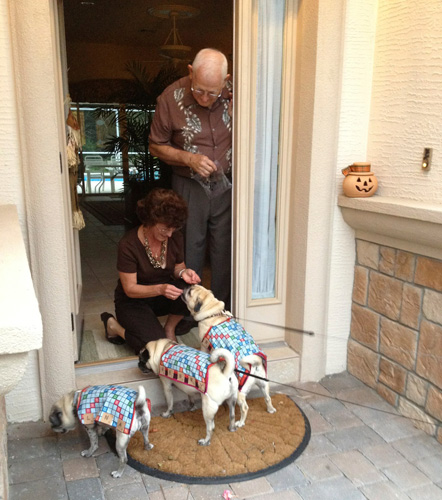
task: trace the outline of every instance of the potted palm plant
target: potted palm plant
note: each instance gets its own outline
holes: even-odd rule
[[[130,61],[126,67],[133,79],[132,93],[123,99],[119,98],[119,112],[115,114],[115,105],[102,105],[95,110],[96,117],[116,122],[118,134],[109,137],[105,144],[106,151],[116,155],[122,160],[123,174],[123,193],[125,201],[125,219],[126,229],[135,226],[138,222],[135,213],[137,201],[144,196],[154,187],[170,187],[170,174],[169,167],[150,155],[148,147],[149,143],[148,139],[157,98],[166,87],[181,76],[176,68],[170,64],[163,66],[155,76],[150,76],[145,66],[137,61]]]

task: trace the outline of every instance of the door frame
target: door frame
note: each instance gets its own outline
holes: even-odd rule
[[[59,79],[57,83],[61,93],[61,101],[59,100],[57,109],[60,119],[58,124],[60,139],[60,160],[62,169],[63,192],[65,197],[66,219],[67,232],[66,236],[69,267],[70,299],[71,305],[72,341],[74,353],[74,362],[79,361],[83,321],[83,311],[81,310],[82,282],[81,260],[79,236],[79,231],[73,227],[72,218],[72,204],[69,177],[69,169],[67,160],[66,137],[66,121],[69,111],[70,103],[67,72],[68,73],[66,46],[66,38],[64,26],[64,17],[63,0],[52,0],[55,14],[53,20],[56,39],[57,43],[55,47],[57,61],[59,61],[58,70]]]
[[[249,90],[256,88],[257,70],[256,52],[257,40],[257,0],[234,1],[233,13],[234,19],[234,48],[233,67],[235,98],[233,149],[234,177],[232,232],[234,242],[232,255],[233,263],[232,291],[233,303],[232,309],[237,317],[253,328],[254,335],[258,341],[281,341],[286,339],[287,303],[287,287],[290,237],[289,236],[293,156],[295,93],[296,47],[298,0],[286,0],[286,24],[284,32],[283,71],[279,160],[280,168],[278,186],[277,271],[275,299],[251,300],[253,233],[253,181],[254,135],[256,114],[254,94]],[[78,231],[72,230],[71,234],[67,235],[70,270],[70,283],[73,315],[74,337],[79,338],[82,324],[80,309],[82,285]],[[67,95],[67,69],[63,23],[63,0],[52,0],[58,14],[55,25],[59,43],[57,53],[63,93]],[[70,193],[66,190],[67,201],[66,205],[70,206]],[[74,350],[78,357],[79,344],[75,344]],[[64,147],[62,162],[67,165]],[[66,108],[65,103],[60,103],[60,108]],[[266,318],[266,324],[262,324],[262,318]],[[64,130],[64,119],[61,123]]]
[[[295,108],[295,97],[296,43],[298,0],[286,0],[286,12],[285,17],[281,106],[277,203],[277,243],[275,297],[270,299],[252,300],[254,170],[255,132],[256,114],[255,93],[249,90],[256,88],[258,74],[257,65],[257,42],[258,4],[257,0],[244,0],[235,2],[234,45],[235,52],[234,77],[235,101],[234,126],[234,160],[233,231],[234,237],[232,294],[235,315],[253,330],[254,337],[261,342],[285,340],[286,334],[287,283],[289,255],[289,234],[294,136]]]

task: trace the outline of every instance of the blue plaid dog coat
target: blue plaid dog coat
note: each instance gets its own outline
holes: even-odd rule
[[[214,364],[210,362],[210,355],[185,345],[174,345],[164,352],[161,358],[159,370],[159,375],[195,388],[205,394],[207,390],[208,378],[208,368]]]
[[[263,359],[263,365],[267,374],[267,358],[254,341],[253,337],[236,321],[230,317],[228,319],[219,324],[212,326],[205,335],[202,341],[202,345],[210,352],[217,348],[224,348],[230,351],[234,356],[236,369],[246,373],[236,373],[239,383],[239,390],[241,390],[248,378],[250,371],[244,368],[239,362],[248,355],[255,354],[259,356]]]
[[[86,424],[92,424],[99,422],[114,427],[122,433],[130,435],[134,414],[134,408],[137,395],[137,391],[122,386],[103,385],[99,386],[90,386],[83,389],[78,397],[77,406],[77,414],[81,423]]]

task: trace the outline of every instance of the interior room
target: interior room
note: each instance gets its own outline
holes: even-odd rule
[[[232,66],[233,56],[233,0],[225,1],[221,10],[217,1],[179,1],[166,5],[154,1],[110,2],[80,2],[76,0],[65,0],[63,14],[65,31],[67,74],[72,113],[80,127],[81,146],[78,178],[75,195],[85,225],[79,232],[82,290],[78,334],[78,365],[100,362],[133,356],[132,350],[125,345],[117,346],[106,341],[100,315],[104,311],[114,312],[113,295],[118,275],[116,268],[117,243],[127,229],[136,225],[135,204],[153,186],[170,187],[170,181],[164,167],[146,151],[147,138],[156,98],[166,86],[188,72],[187,66],[201,47],[214,47],[223,50]],[[124,128],[129,118],[138,125],[138,135],[130,138],[131,146],[127,151],[117,139],[126,138]],[[203,277],[207,285],[210,273],[210,266],[206,265]],[[186,336],[183,341],[192,343],[192,337]]]

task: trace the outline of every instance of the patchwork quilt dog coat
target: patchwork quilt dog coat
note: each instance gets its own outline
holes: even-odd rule
[[[239,391],[243,387],[247,380],[251,370],[245,369],[239,362],[248,355],[255,354],[259,356],[263,359],[263,365],[267,374],[267,357],[260,349],[250,334],[238,322],[229,317],[227,320],[210,328],[207,332],[202,341],[202,345],[210,352],[217,348],[225,348],[233,354],[235,359],[235,368],[245,373],[236,373],[239,383]]]
[[[159,375],[189,386],[193,387],[205,394],[207,390],[208,378],[208,369],[213,363],[210,362],[210,355],[184,345],[174,345],[164,352],[161,358],[159,370]]]
[[[131,429],[134,416],[134,408],[137,396],[137,391],[122,386],[103,385],[99,386],[92,386],[84,388],[79,395],[77,403],[77,414],[81,423],[86,424],[94,424],[94,422],[99,422],[114,427],[121,432],[129,435]]]

